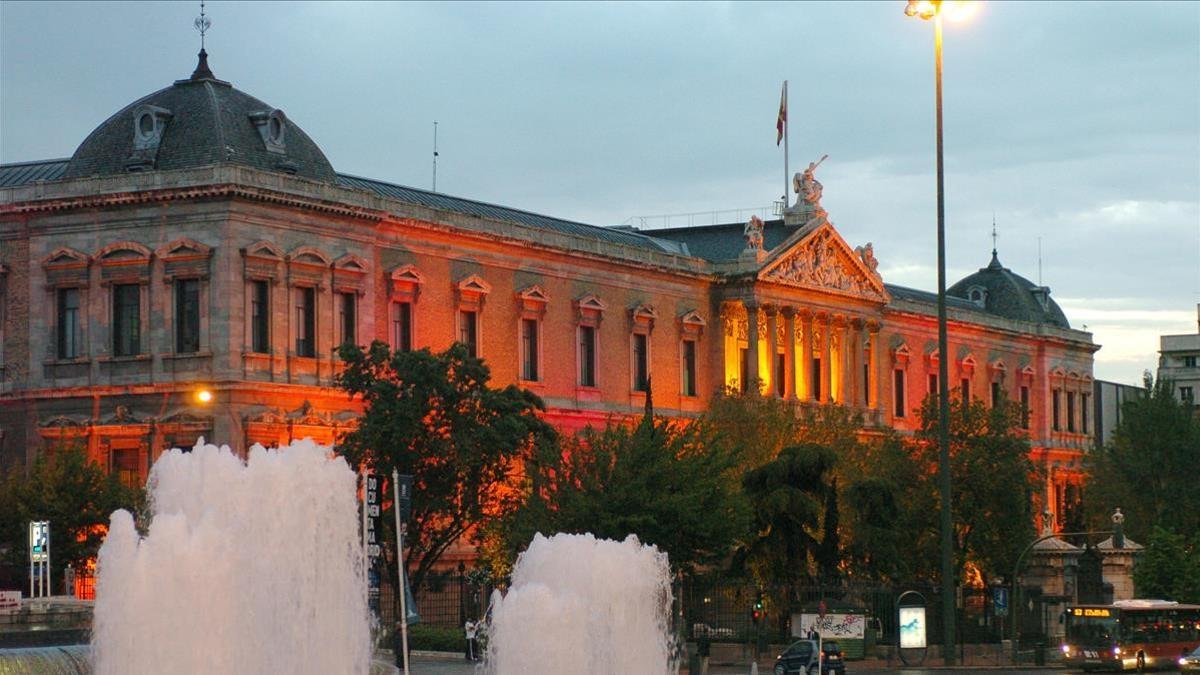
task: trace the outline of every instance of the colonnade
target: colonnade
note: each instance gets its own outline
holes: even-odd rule
[[[880,383],[883,375],[879,341],[880,323],[875,320],[843,313],[777,304],[742,301],[746,316],[746,350],[751,357],[744,359],[745,382],[770,382],[773,392],[789,400],[816,403],[836,403],[875,410],[881,409]],[[759,373],[760,329],[764,338],[769,373]],[[777,382],[777,359],[782,350],[783,360],[783,383]],[[764,331],[760,327],[760,321],[765,321]],[[783,344],[779,346],[781,327]]]

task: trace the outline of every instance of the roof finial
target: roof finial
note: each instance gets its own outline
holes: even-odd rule
[[[205,48],[205,35],[207,31],[211,26],[211,20],[206,16],[204,0],[201,0],[201,11],[200,16],[195,19],[193,25],[200,32],[201,40],[201,48],[197,67],[191,76],[191,80],[210,79],[216,79],[209,67],[207,63],[207,54]]]
[[[993,244],[992,255],[994,259],[997,255],[997,245],[996,247],[997,233],[995,215],[993,212],[992,234]]]

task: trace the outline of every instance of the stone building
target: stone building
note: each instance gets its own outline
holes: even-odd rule
[[[1181,402],[1192,406],[1195,413],[1200,415],[1200,304],[1197,304],[1197,332],[1190,334],[1166,335],[1160,336],[1160,354],[1157,378],[1172,381],[1176,398]]]
[[[397,349],[441,348],[464,341],[491,366],[496,383],[518,383],[545,398],[550,421],[569,431],[642,410],[650,381],[657,412],[674,416],[699,414],[719,388],[759,382],[763,391],[808,406],[835,403],[862,410],[869,426],[913,430],[920,401],[935,388],[938,359],[947,357],[953,392],[990,401],[1003,396],[1025,405],[1035,460],[1047,466],[1046,502],[1057,512],[1072,498],[1082,454],[1091,445],[1092,335],[1072,328],[1048,292],[992,260],[949,289],[949,354],[936,352],[936,295],[883,282],[871,246],[850,247],[819,206],[820,186],[810,171],[796,177],[797,200],[779,220],[647,232],[600,227],[337,173],[313,140],[281,110],[239,91],[210,73],[203,54],[193,75],[131,103],[100,124],[69,159],[0,165],[0,462],[18,466],[57,442],[81,442],[96,460],[136,482],[165,448],[191,445],[199,435],[244,450],[252,443],[276,444],[304,436],[330,443],[360,411],[334,384],[336,344],[384,339]]]

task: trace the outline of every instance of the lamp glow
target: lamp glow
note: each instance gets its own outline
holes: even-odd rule
[[[197,400],[201,403],[210,403],[213,399],[213,394],[211,390],[205,389],[201,389],[196,395]]]

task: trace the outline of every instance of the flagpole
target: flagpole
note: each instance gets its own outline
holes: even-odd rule
[[[788,132],[789,122],[787,112],[787,79],[784,83],[785,114],[784,119],[784,154],[785,176],[785,189],[783,195],[783,205],[785,209],[788,207],[788,199],[790,182],[788,162],[789,155],[788,148]]]

